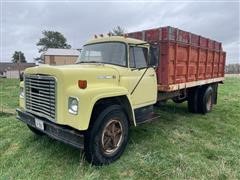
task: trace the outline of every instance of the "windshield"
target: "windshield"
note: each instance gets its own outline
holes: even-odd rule
[[[101,43],[86,45],[84,46],[80,56],[76,63],[102,63],[113,64],[122,66],[126,66],[126,47],[124,43],[116,42],[103,42],[105,43]]]

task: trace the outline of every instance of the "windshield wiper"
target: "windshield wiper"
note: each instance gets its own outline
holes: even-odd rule
[[[136,70],[141,70],[149,67],[141,67],[137,68],[135,67],[130,69],[133,71]]]
[[[145,45],[149,45],[149,43],[145,42],[144,43],[140,43],[136,44],[129,43],[129,45],[134,46],[140,46]]]
[[[103,64],[101,62],[95,61],[80,61],[76,64],[85,63],[98,63]]]

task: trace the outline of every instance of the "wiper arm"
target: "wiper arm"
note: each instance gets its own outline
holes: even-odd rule
[[[149,45],[149,43],[145,42],[144,43],[140,43],[136,44],[129,43],[129,45],[134,46],[140,46],[145,45]]]
[[[137,83],[130,94],[132,95],[139,84],[146,73],[149,68],[150,67],[146,67],[146,70],[145,70]]]
[[[140,67],[138,68],[131,68],[132,71],[137,70],[141,70],[149,67]]]
[[[79,61],[78,64],[83,63],[100,63],[102,62],[94,61]]]

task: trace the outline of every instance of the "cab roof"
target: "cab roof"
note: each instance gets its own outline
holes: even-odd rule
[[[125,43],[130,44],[144,44],[148,42],[140,40],[127,37],[121,36],[105,36],[101,37],[101,35],[99,38],[99,36],[95,38],[88,41],[87,42],[86,44],[91,44],[103,42],[109,42],[116,41]]]

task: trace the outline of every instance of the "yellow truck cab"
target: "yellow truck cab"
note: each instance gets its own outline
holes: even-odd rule
[[[20,84],[21,88],[20,99],[20,106],[17,110],[17,118],[27,124],[30,130],[39,135],[46,134],[51,137],[69,144],[78,148],[84,148],[86,159],[91,163],[95,165],[107,164],[119,158],[127,145],[129,133],[129,126],[134,126],[155,117],[152,112],[152,105],[156,103],[158,90],[155,70],[152,62],[154,61],[149,52],[149,45],[147,42],[121,36],[106,36],[92,39],[85,44],[78,60],[75,65],[54,66],[44,65],[26,69],[24,76],[24,81]]]

